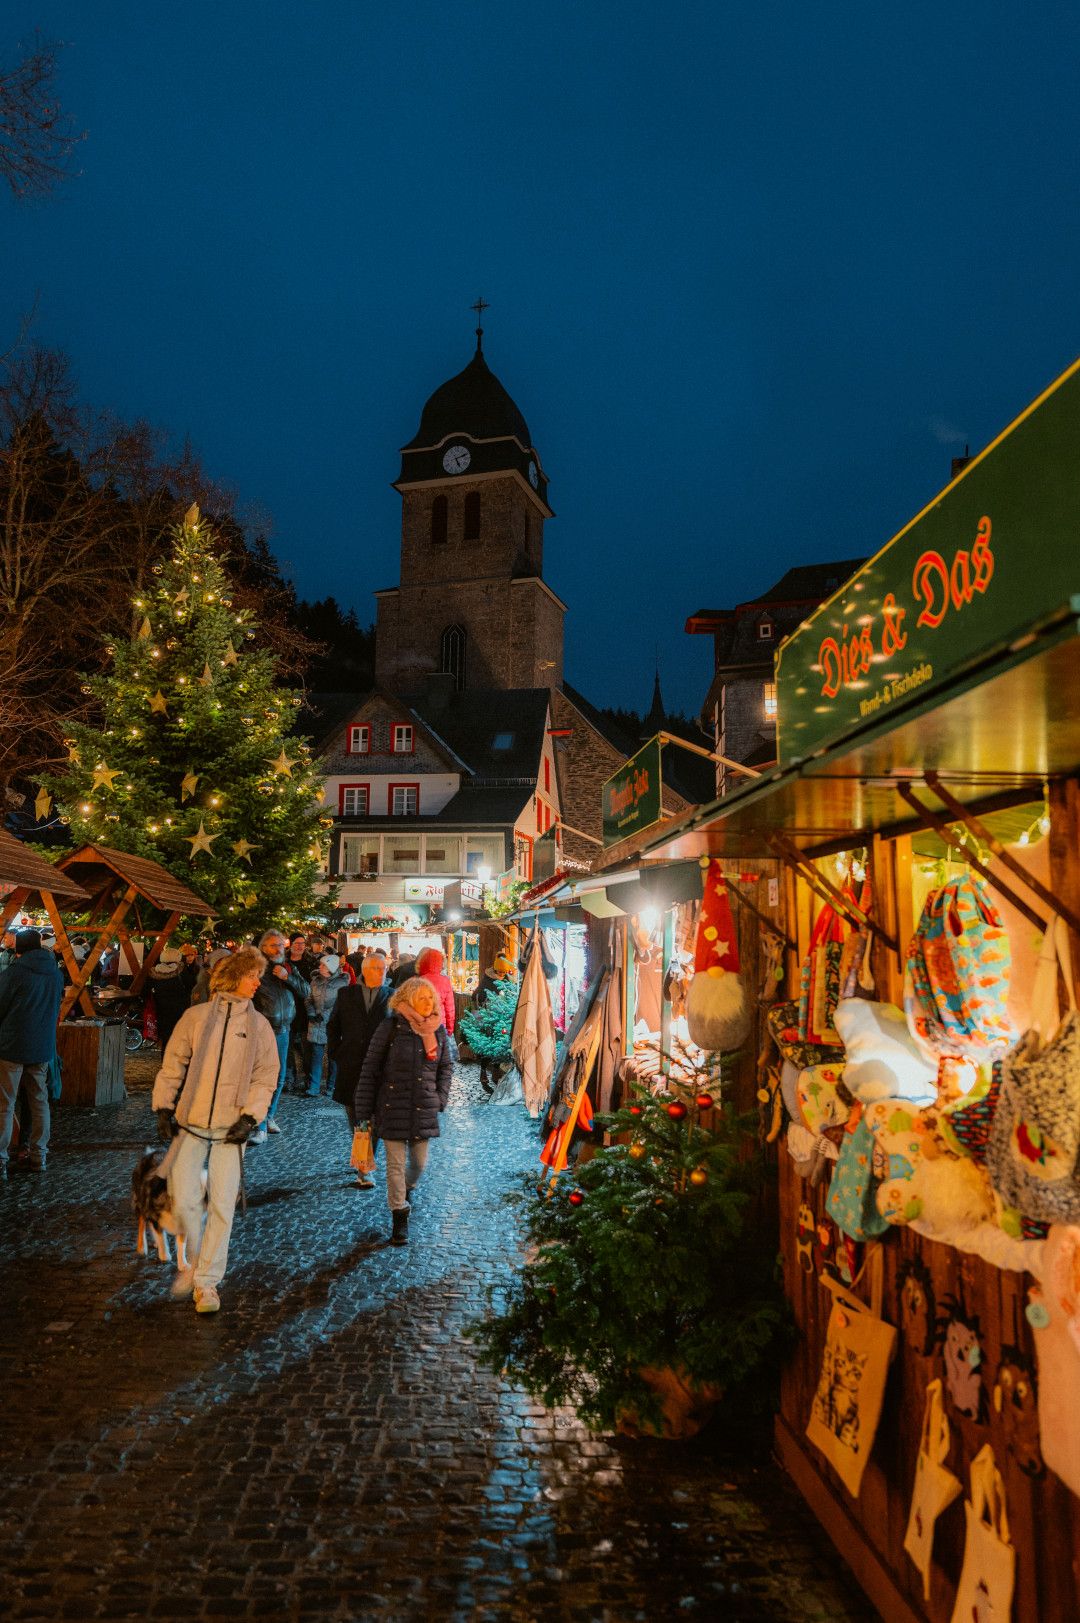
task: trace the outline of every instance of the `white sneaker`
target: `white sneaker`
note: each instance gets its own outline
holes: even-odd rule
[[[266,1126],[268,1133],[275,1134],[280,1134],[282,1130],[276,1121],[276,1120],[271,1119],[266,1122]]]
[[[170,1297],[176,1300],[190,1299],[194,1290],[194,1268],[179,1270],[170,1288]]]
[[[210,1313],[218,1311],[220,1307],[220,1300],[217,1290],[212,1286],[206,1286],[201,1288],[195,1288],[194,1292],[195,1308],[198,1313]]]

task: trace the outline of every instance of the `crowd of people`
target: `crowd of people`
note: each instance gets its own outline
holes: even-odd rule
[[[382,1141],[392,1245],[408,1244],[409,1212],[449,1095],[453,1064],[454,996],[441,951],[429,947],[412,960],[374,949],[341,955],[328,938],[269,929],[252,945],[185,944],[162,953],[147,980],[162,1057],[150,1100],[166,1150],[155,1175],[165,1181],[175,1224],[186,1241],[186,1266],[178,1271],[171,1293],[204,1313],[218,1310],[245,1150],[282,1131],[276,1113],[286,1087],[312,1098],[331,1097],[344,1107],[348,1128],[372,1147]],[[37,931],[24,929],[4,936],[0,961],[0,1177],[5,1177],[17,1111],[21,1157],[30,1171],[44,1172],[50,1136],[50,1070],[56,1066],[56,1029],[65,977],[54,946]],[[356,1187],[373,1189],[370,1165],[360,1164]]]

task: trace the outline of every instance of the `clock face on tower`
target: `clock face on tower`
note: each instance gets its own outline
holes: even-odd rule
[[[466,446],[458,444],[450,446],[445,453],[442,460],[442,464],[445,471],[451,474],[460,474],[467,470],[471,462],[471,453]]]
[[[531,484],[534,489],[538,489],[539,479],[538,469],[536,462],[531,460],[528,469],[528,476]]]

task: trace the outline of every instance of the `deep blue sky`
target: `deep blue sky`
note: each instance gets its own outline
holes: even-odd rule
[[[757,595],[793,563],[872,552],[947,480],[951,455],[983,445],[1080,351],[1080,12],[1074,4],[830,4],[547,0],[544,4],[358,0],[186,0],[182,7],[135,0],[11,0],[0,22],[0,52],[37,28],[63,40],[62,96],[86,135],[77,176],[52,200],[26,209],[1,196],[3,333],[38,296],[37,337],[71,354],[87,400],[189,437],[211,471],[273,520],[272,543],[305,596],[333,593],[373,619],[372,589],[397,580],[399,501],[390,484],[427,394],[470,358],[475,295],[488,299],[486,356],[525,414],[552,484],[545,576],[569,603],[567,675],[597,702],[648,705],[657,642],[667,702],[696,710],[709,681],[709,644],[681,631],[687,613]]]

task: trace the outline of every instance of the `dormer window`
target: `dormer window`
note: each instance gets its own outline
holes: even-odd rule
[[[414,750],[414,730],[411,724],[395,724],[392,730],[392,753],[397,754],[411,754]]]
[[[771,641],[774,637],[774,624],[770,619],[766,618],[758,622],[757,632],[758,640],[765,641]]]
[[[349,731],[348,754],[365,754],[370,753],[370,724],[358,724],[350,727]]]

